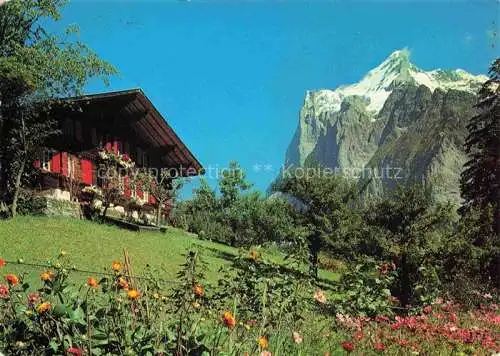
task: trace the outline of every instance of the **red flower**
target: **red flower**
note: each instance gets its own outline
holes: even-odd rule
[[[409,346],[409,341],[405,340],[400,340],[399,343],[400,346],[405,347]]]
[[[359,341],[363,339],[364,337],[364,335],[362,331],[358,331],[354,334],[354,338]]]
[[[251,327],[252,327],[257,325],[257,321],[255,319],[251,319],[247,321],[247,325]]]
[[[231,329],[235,327],[236,323],[236,320],[230,311],[226,311],[223,315],[222,320],[225,325]]]
[[[9,297],[9,287],[6,285],[0,285],[0,298],[5,299]]]
[[[389,271],[389,265],[387,264],[383,264],[381,265],[379,270],[382,275],[384,275],[388,273]]]
[[[451,313],[449,317],[449,320],[454,323],[458,322],[457,321],[457,315],[455,313]]]
[[[388,317],[386,316],[376,316],[375,321],[378,323],[386,322],[388,323],[390,321]]]
[[[0,259],[0,267],[4,267],[6,265],[6,261],[4,259]]]
[[[349,352],[352,352],[354,349],[354,344],[351,342],[347,341],[343,341],[342,340],[341,345],[344,349],[345,350]]]
[[[71,346],[73,347],[70,347],[66,350],[67,354],[78,356],[80,356],[84,354],[84,350],[80,348],[75,347]]]
[[[384,344],[380,342],[376,342],[375,346],[375,350],[379,351],[383,351],[385,350],[385,346]]]
[[[430,314],[432,311],[432,306],[428,305],[423,308],[423,312],[426,314]]]

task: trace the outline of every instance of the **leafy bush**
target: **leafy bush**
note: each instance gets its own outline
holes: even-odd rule
[[[18,213],[22,215],[43,215],[47,206],[47,202],[46,198],[34,195],[31,191],[22,189],[20,193],[18,203]]]
[[[295,323],[302,318],[303,312],[310,304],[304,299],[305,295],[311,294],[312,288],[311,282],[307,275],[303,275],[294,269],[283,266],[277,265],[263,258],[257,250],[251,250],[248,254],[244,252],[233,261],[232,267],[223,271],[223,278],[219,279],[217,288],[218,292],[213,297],[214,304],[235,305],[242,320],[254,320],[258,314],[261,318],[260,323],[264,329],[275,327],[284,322]],[[234,271],[239,271],[236,277]]]
[[[368,228],[367,233],[373,236],[369,238],[378,246],[368,255],[381,260],[389,260],[398,266],[398,277],[392,289],[394,294],[400,299],[402,306],[410,305],[422,305],[433,299],[440,293],[441,287],[443,249],[452,238],[453,224],[450,205],[435,204],[426,190],[420,186],[414,186],[409,188],[400,187],[391,195],[367,208],[365,216]]]
[[[341,278],[338,292],[340,296],[339,301],[334,303],[334,309],[336,313],[351,315],[369,316],[372,317],[379,315],[390,315],[394,314],[392,307],[397,304],[397,298],[391,296],[391,289],[397,276],[396,267],[393,263],[386,263],[380,264],[372,259],[367,259],[362,263],[356,264],[353,268],[344,273]]]

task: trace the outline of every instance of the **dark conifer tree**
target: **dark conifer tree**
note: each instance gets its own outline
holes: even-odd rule
[[[461,192],[464,203],[460,210],[462,214],[475,210],[483,211],[485,217],[489,216],[493,218],[493,230],[498,239],[500,235],[500,58],[497,58],[492,64],[489,71],[490,79],[484,83],[479,93],[479,98],[476,106],[477,112],[467,126],[469,133],[465,143],[465,148],[469,158],[465,165],[461,178]]]

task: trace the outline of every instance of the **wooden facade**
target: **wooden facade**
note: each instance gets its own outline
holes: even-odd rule
[[[51,116],[59,121],[62,134],[55,137],[35,159],[34,164],[41,172],[40,190],[53,189],[67,190],[70,185],[76,183],[81,187],[88,185],[101,186],[98,172],[98,153],[102,150],[128,155],[135,163],[137,168],[154,168],[159,171],[166,169],[174,170],[178,176],[186,177],[202,174],[203,170],[201,165],[168,124],[151,102],[140,89],[85,96],[67,99],[53,109]],[[128,177],[123,176],[123,198],[135,197],[151,205],[155,203],[154,198],[140,188],[132,189]]]

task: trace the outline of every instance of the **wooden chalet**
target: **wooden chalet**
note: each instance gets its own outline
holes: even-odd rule
[[[39,155],[34,164],[41,172],[38,188],[45,196],[61,200],[77,200],[79,195],[69,191],[76,185],[79,190],[85,186],[98,186],[102,184],[98,174],[99,164],[99,152],[103,150],[126,155],[135,163],[135,168],[146,168],[167,169],[175,171],[178,176],[185,177],[203,174],[203,167],[177,135],[141,89],[129,90],[89,95],[67,99],[60,105],[56,105],[50,115],[60,123],[62,134],[55,137]],[[154,206],[156,200],[146,191],[131,186],[126,175],[123,179],[122,195],[124,200],[135,198],[147,205]]]

